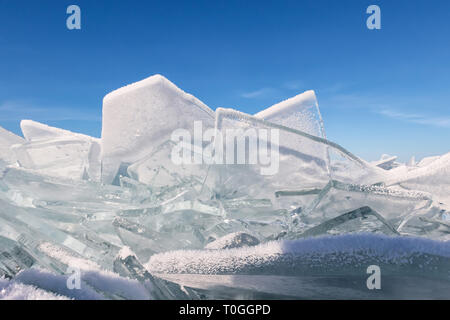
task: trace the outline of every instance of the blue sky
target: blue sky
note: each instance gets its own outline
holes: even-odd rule
[[[403,160],[450,152],[450,1],[401,0],[381,1],[348,0],[338,1],[313,0],[309,1],[217,1],[176,1],[102,0],[42,1],[0,0],[0,126],[20,134],[19,121],[26,118],[99,137],[101,130],[101,108],[103,96],[113,90],[156,73],[162,74],[186,91],[192,93],[212,108],[229,107],[252,113],[309,89],[316,91],[329,139],[339,143],[351,151],[369,160],[376,160],[383,153],[398,155]],[[72,4],[80,5],[82,13],[82,30],[69,31],[66,27],[66,8]],[[366,29],[366,7],[375,3],[381,7],[382,30]]]

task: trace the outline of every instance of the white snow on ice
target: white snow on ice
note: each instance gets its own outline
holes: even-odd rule
[[[181,250],[161,253],[152,256],[145,266],[151,272],[164,274],[169,273],[216,274],[238,273],[249,267],[255,268],[279,264],[279,268],[286,265],[285,257],[294,256],[307,261],[313,256],[315,260],[320,261],[320,257],[328,254],[347,253],[356,255],[364,253],[364,259],[368,257],[382,257],[382,260],[394,263],[403,263],[415,254],[427,254],[450,258],[450,241],[444,242],[433,241],[421,238],[405,237],[392,237],[370,234],[351,234],[339,236],[328,236],[289,241],[274,241],[261,244],[257,246],[220,250]],[[345,264],[345,261],[336,260],[334,264]],[[288,259],[287,265],[292,262]]]

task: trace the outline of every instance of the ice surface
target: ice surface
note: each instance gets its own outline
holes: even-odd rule
[[[138,161],[144,158],[164,143],[170,140],[172,133],[178,129],[187,129],[193,136],[194,121],[201,121],[204,128],[214,127],[214,112],[199,100],[183,91],[161,75],[155,75],[149,78],[114,91],[104,97],[103,104],[102,149],[102,159],[103,163],[102,180],[108,183],[113,181],[121,163],[130,164]]]
[[[57,128],[52,127],[30,120],[23,120],[21,123],[22,130],[27,142],[14,148],[20,165],[25,168],[34,170],[39,173],[53,176],[57,176],[75,179],[88,179],[99,181],[100,175],[100,143],[99,139]]]
[[[113,92],[104,98],[102,139],[97,139],[27,120],[21,123],[25,140],[0,128],[0,297],[18,299],[181,299],[228,298],[449,298],[450,238],[450,154],[427,158],[407,165],[397,163],[393,157],[383,156],[380,161],[369,163],[327,138],[314,92],[309,91],[275,105],[253,116],[235,110],[218,108],[215,113],[198,100],[182,91],[162,76],[155,76]],[[203,130],[214,129],[215,136],[199,145],[193,139],[181,146],[194,152],[193,159],[205,150],[211,152],[209,160],[220,155],[220,132],[226,143],[230,129],[237,133],[232,139],[241,139],[247,162],[251,155],[249,130],[270,133],[256,136],[257,145],[267,145],[266,161],[235,163],[204,162],[178,165],[172,159],[175,142],[171,138],[173,130],[184,129],[194,138],[196,121],[202,121]],[[371,264],[380,264],[387,289],[377,297],[353,283],[366,283],[366,267]],[[69,290],[66,285],[69,266],[82,271],[82,290]],[[270,130],[278,130],[278,140],[273,138]]]

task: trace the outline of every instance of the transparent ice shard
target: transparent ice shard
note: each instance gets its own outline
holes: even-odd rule
[[[432,210],[432,200],[430,195],[426,193],[372,185],[372,186],[343,183],[332,179],[329,184],[317,194],[316,198],[312,201],[310,205],[304,209],[293,212],[293,222],[291,226],[291,238],[306,231],[310,227],[331,219],[338,219],[338,213],[347,211],[352,208],[369,207],[381,217],[371,214],[387,225],[391,225],[398,233],[403,227],[405,221],[423,213]],[[369,221],[365,221],[365,225],[361,226],[353,226],[354,230],[373,232],[380,230],[380,227]],[[350,229],[343,228],[339,233],[350,232]],[[293,193],[291,197],[298,197],[297,193]]]
[[[189,184],[192,191],[201,192],[202,186],[208,172],[208,166],[202,162],[198,164],[194,163],[196,148],[189,143],[187,152],[192,153],[192,163],[178,163],[172,159],[173,150],[178,145],[172,141],[166,141],[152,152],[144,158],[132,164],[128,168],[128,173],[131,178],[149,186],[154,190],[160,189],[183,184]],[[199,151],[201,157],[202,150]]]
[[[23,248],[19,246],[16,242],[4,237],[0,236],[0,277],[6,277],[11,278],[21,271],[29,268],[33,266],[37,261]]]
[[[1,182],[11,190],[16,190],[24,196],[35,200],[36,204],[44,207],[51,206],[72,206],[73,212],[78,212],[76,204],[78,204],[82,210],[84,204],[87,207],[91,206],[103,212],[105,208],[116,208],[129,207],[132,200],[132,194],[129,189],[123,189],[115,186],[103,185],[94,182],[84,181],[76,181],[69,179],[47,176],[15,168],[8,168],[3,173]]]
[[[369,207],[363,207],[351,211],[331,219],[324,222],[319,225],[309,229],[299,235],[301,237],[308,237],[322,235],[341,225],[342,225],[351,220],[358,219],[358,218],[365,219],[369,217],[369,216],[373,216],[381,223],[393,234],[399,235],[398,231],[392,226],[380,215]]]
[[[323,146],[308,138],[312,135],[303,136],[296,134],[296,130],[267,122],[233,110],[217,109],[216,113],[217,117],[216,124],[217,131],[222,133],[226,142],[224,154],[234,145],[228,144],[227,133],[241,129],[244,134],[235,138],[245,142],[245,133],[249,132],[256,132],[259,146],[267,146],[267,150],[250,150],[250,144],[246,144],[245,152],[248,158],[254,157],[253,153],[260,157],[266,156],[269,161],[265,165],[261,163],[261,157],[255,164],[255,161],[242,164],[230,163],[220,166],[212,166],[213,172],[217,177],[218,194],[227,194],[231,196],[247,195],[254,198],[275,200],[275,192],[281,189],[287,189],[301,186],[322,188],[327,182],[329,178],[327,170],[327,161],[325,153],[321,158],[320,153],[316,153],[317,146],[320,150]],[[273,129],[280,134],[276,141],[270,141],[269,134]],[[265,175],[263,169],[270,169],[272,175]],[[236,151],[242,153],[243,148]],[[225,159],[224,164],[229,160]]]
[[[372,164],[354,155],[352,157],[348,157],[338,149],[331,148],[329,149],[330,161],[330,170],[332,179],[338,181],[351,184],[372,185],[382,184],[382,182],[386,180],[390,172]]]
[[[212,174],[216,179],[216,194],[223,196],[247,195],[253,198],[267,198],[280,208],[290,209],[294,207],[307,206],[315,197],[308,196],[296,199],[295,204],[283,196],[283,192],[296,191],[300,189],[309,190],[322,190],[333,176],[344,176],[336,173],[330,165],[329,150],[339,155],[349,163],[374,181],[379,181],[371,166],[342,147],[323,138],[305,132],[266,121],[232,110],[216,109],[216,129],[222,133],[229,129],[239,129],[243,130],[252,129],[267,129],[279,131],[279,139],[277,143],[279,159],[275,159],[278,163],[278,170],[272,175],[262,175],[261,170],[263,166],[258,164],[211,166]],[[349,181],[355,181],[353,175]]]
[[[1,202],[3,210],[0,214],[0,221],[3,225],[0,229],[0,235],[21,244],[31,253],[40,256],[39,263],[44,262],[45,266],[59,265],[54,263],[49,259],[47,254],[41,252],[39,248],[40,244],[44,242],[52,243],[66,248],[75,254],[86,258],[103,265],[108,266],[111,262],[110,257],[114,252],[114,246],[104,246],[108,243],[105,240],[97,242],[90,236],[90,232],[75,234],[72,235],[64,230],[67,223],[63,223],[36,215],[38,211],[34,209],[29,209],[25,210],[11,205],[5,202]],[[52,271],[63,272],[63,270],[51,267]],[[75,227],[79,224],[73,223]]]

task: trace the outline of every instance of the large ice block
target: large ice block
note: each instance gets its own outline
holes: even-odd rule
[[[89,179],[97,181],[100,179],[100,140],[86,135],[71,132],[67,130],[52,127],[30,120],[23,120],[21,123],[22,130],[27,142],[14,148],[20,164],[23,168],[31,169],[43,174],[76,179]]]
[[[314,90],[310,90],[303,93],[276,104],[254,115],[254,117],[260,119],[289,128],[298,130],[305,133],[321,138],[326,139],[326,135],[322,118]],[[298,139],[292,139],[283,140],[283,146],[293,149],[301,149],[305,154],[310,153],[325,161],[328,170],[329,163],[328,146],[325,144],[318,144],[313,141],[305,139],[301,141],[301,146],[298,146]]]
[[[357,168],[365,172],[369,169],[369,165],[339,145],[324,138],[306,132],[267,121],[234,110],[218,108],[216,112],[216,130],[226,136],[223,140],[224,149],[229,150],[228,139],[228,132],[238,132],[237,140],[248,148],[240,150],[247,153],[246,158],[250,159],[252,150],[257,156],[252,163],[248,162],[244,164],[229,164],[217,166],[213,166],[209,176],[214,175],[216,182],[216,193],[223,197],[248,195],[253,198],[265,198],[275,202],[282,209],[292,209],[307,205],[313,198],[310,194],[292,201],[285,197],[280,196],[285,192],[302,189],[304,190],[323,189],[332,178],[335,173],[330,171],[330,162],[329,151],[336,153]],[[259,146],[266,146],[267,148],[251,150],[249,140],[250,132],[254,132]],[[268,168],[274,169],[266,175],[261,171]],[[267,137],[273,132],[278,133],[271,137],[271,142]],[[267,163],[263,163],[259,157],[269,158],[263,160]],[[216,144],[216,149],[222,147]],[[258,132],[265,133],[260,136]]]
[[[214,127],[214,112],[194,96],[187,94],[161,75],[155,75],[146,79],[114,91],[105,96],[103,104],[102,151],[102,182],[111,183],[114,179],[121,164],[131,164],[144,158],[162,144],[170,139],[173,132],[178,129],[185,129],[193,136],[194,120],[202,123],[203,128]]]

